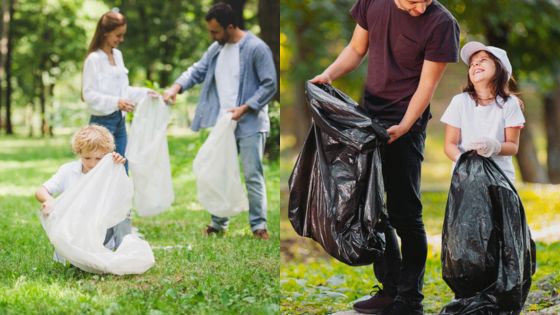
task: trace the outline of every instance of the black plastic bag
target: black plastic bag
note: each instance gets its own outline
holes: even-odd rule
[[[482,157],[473,151],[462,154],[453,172],[444,221],[441,259],[443,278],[456,295],[456,300],[445,306],[440,314],[518,314],[522,309],[528,294],[531,283],[531,275],[535,272],[536,252],[534,243],[531,239],[522,204],[514,187],[503,172],[491,159]]]
[[[289,181],[290,196],[288,216],[295,230],[299,235],[309,237],[320,243],[331,256],[349,265],[360,265],[371,264],[374,258],[383,253],[385,245],[384,236],[375,228],[378,223],[385,220],[387,216],[384,201],[384,190],[379,147],[389,139],[386,130],[370,117],[348,96],[329,85],[316,85],[306,82],[306,93],[313,119],[313,123],[297,161]]]

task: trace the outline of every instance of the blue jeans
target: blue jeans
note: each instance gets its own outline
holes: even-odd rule
[[[267,211],[266,189],[262,161],[266,138],[266,133],[260,132],[250,136],[237,139],[238,148],[241,159],[246,186],[248,194],[249,208],[249,221],[252,231],[260,229],[266,229]],[[223,218],[212,215],[212,221],[211,226],[216,229],[223,230],[227,228],[229,222],[229,218]]]
[[[125,119],[120,110],[119,110],[105,116],[96,116],[92,115],[90,119],[90,124],[95,124],[100,125],[108,129],[114,137],[116,148],[116,152],[124,157],[127,143],[127,137]],[[108,229],[104,245],[108,244],[112,241],[115,249],[119,246],[124,236],[131,233],[131,222],[129,217],[116,225]],[[125,164],[125,169],[128,175],[128,161]]]

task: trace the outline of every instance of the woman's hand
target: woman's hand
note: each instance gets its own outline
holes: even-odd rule
[[[155,91],[150,89],[149,89],[147,93],[147,95],[153,98],[159,98],[161,95]]]
[[[126,162],[126,158],[123,157],[123,156],[116,152],[112,152],[112,154],[113,160],[115,164],[124,164]]]
[[[121,111],[130,112],[134,111],[134,108],[135,106],[133,102],[123,99],[120,99],[118,103],[118,107]]]

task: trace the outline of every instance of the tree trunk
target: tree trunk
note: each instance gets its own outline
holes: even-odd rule
[[[544,110],[545,114],[544,116],[547,139],[547,156],[548,176],[552,184],[560,184],[560,75],[556,77],[554,90],[546,96],[544,102]]]
[[[279,40],[280,28],[280,7],[278,1],[260,0],[259,3],[258,12],[259,24],[261,31],[260,37],[268,44],[272,52],[276,70],[277,77],[277,81],[279,84],[280,76],[279,68],[280,62],[280,44]],[[280,94],[278,89],[274,99],[280,102]]]
[[[216,4],[222,2],[229,4],[233,9],[236,14],[237,19],[239,28],[241,29],[245,29],[245,25],[244,20],[243,13],[246,1],[247,0],[214,0],[214,4]],[[266,1],[277,2],[277,1],[270,0],[266,0]]]
[[[539,162],[537,158],[530,122],[527,121],[521,133],[517,158],[522,179],[526,182],[541,183],[548,183],[548,178],[546,173]]]
[[[5,125],[6,134],[10,135],[14,134],[11,119],[11,99],[12,85],[11,81],[12,51],[12,34],[13,30],[9,29],[7,33],[8,33],[7,44],[7,51],[5,69],[6,88],[5,101],[6,110]],[[11,21],[13,17],[14,11],[15,0],[10,0],[9,9],[9,20]]]
[[[0,43],[0,129],[4,129],[4,125],[2,117],[2,107],[4,102],[2,97],[3,89],[2,82],[4,82],[5,76],[5,69],[7,52],[7,48],[8,34],[10,23],[9,4],[8,0],[2,0],[1,11],[2,23],[0,24],[1,28]]]
[[[311,123],[311,114],[306,102],[305,89],[305,80],[301,79],[297,79],[294,83],[295,89],[295,103],[290,105],[294,107],[295,115],[294,128],[297,141],[296,144],[295,149],[299,151],[304,142]],[[313,54],[313,50],[308,47],[309,44],[302,35],[307,28],[311,27],[305,22],[303,22],[297,26],[295,32],[296,60],[294,63],[304,63],[312,61],[315,57]]]

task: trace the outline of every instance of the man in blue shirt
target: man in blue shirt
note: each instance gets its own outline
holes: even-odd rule
[[[164,92],[164,100],[174,102],[177,94],[189,89],[199,83],[203,84],[199,101],[191,127],[193,131],[214,126],[219,116],[231,111],[232,118],[238,122],[235,134],[243,167],[249,202],[249,220],[254,236],[260,239],[268,239],[266,223],[266,190],[262,162],[263,153],[267,134],[270,128],[268,113],[268,104],[275,94],[277,89],[276,72],[270,48],[259,38],[247,31],[241,30],[238,26],[234,12],[230,6],[221,2],[213,6],[205,17],[210,35],[215,42],[209,47],[201,59],[183,72],[173,85]],[[229,219],[212,216],[212,222],[206,229],[207,234],[224,232],[227,227]]]

